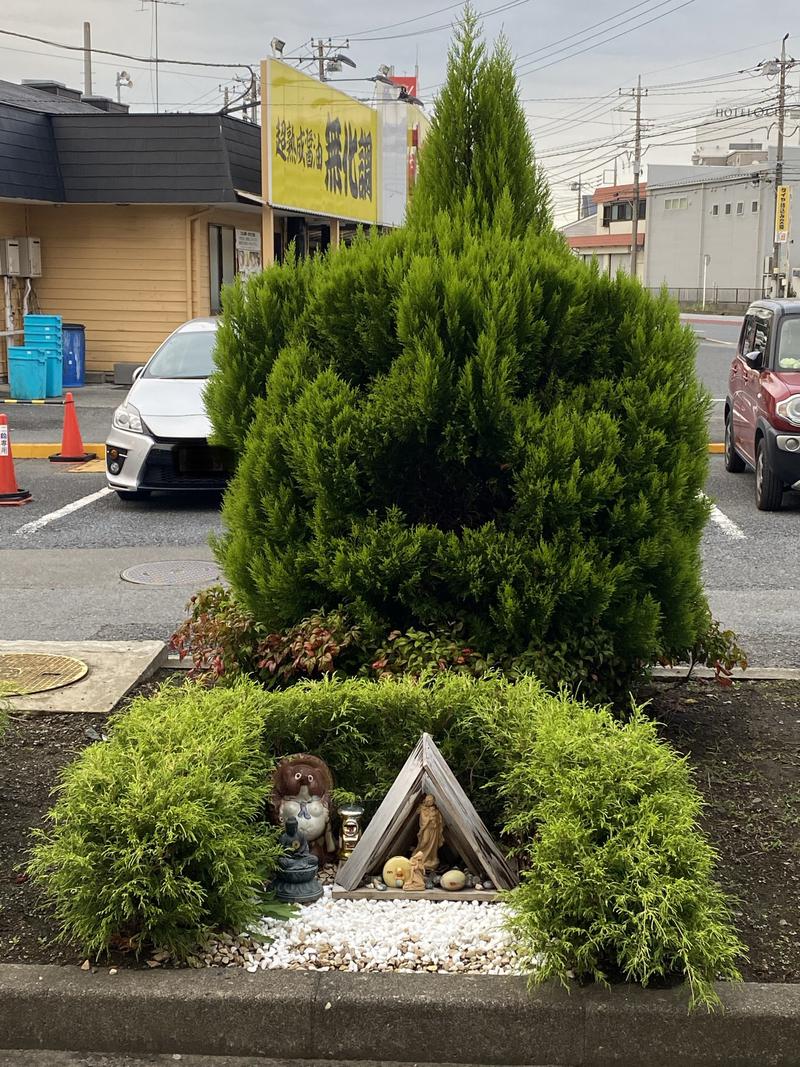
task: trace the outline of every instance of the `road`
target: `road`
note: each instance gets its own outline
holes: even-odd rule
[[[23,508],[0,509],[0,639],[167,639],[183,615],[184,606],[195,588],[191,583],[168,587],[137,586],[121,580],[120,573],[131,565],[159,560],[212,560],[208,537],[221,531],[218,496],[155,496],[149,501],[122,504],[114,494],[104,493],[103,473],[77,473],[41,460],[17,460],[17,481],[33,493],[34,501]],[[713,612],[724,625],[737,631],[753,663],[762,666],[800,666],[800,631],[796,625],[800,559],[796,548],[800,522],[800,494],[786,494],[782,513],[758,513],[753,502],[753,474],[728,475],[720,455],[711,455],[707,493],[717,506],[702,543],[703,576]],[[697,371],[715,402],[710,431],[711,441],[722,441],[722,405],[730,360],[741,320],[692,317],[691,323],[700,338]],[[113,409],[125,392],[104,386],[95,393],[87,390],[76,398],[85,440],[103,440]],[[12,428],[17,440],[55,440],[53,425],[60,426],[60,408],[0,408],[13,414]],[[83,506],[67,513],[59,513],[77,502]]]

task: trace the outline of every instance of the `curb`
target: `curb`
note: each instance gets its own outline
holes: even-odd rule
[[[725,1012],[688,1014],[686,988],[646,991],[636,987],[566,989],[549,985],[529,992],[524,979],[468,976],[357,974],[310,972],[260,972],[253,975],[236,970],[94,973],[68,967],[9,964],[0,966],[0,1033],[7,1048],[226,1056],[259,1056],[278,1060],[378,1061],[384,1063],[563,1065],[571,1067],[707,1067],[716,1063],[734,1067],[797,1067],[800,1044],[800,985],[763,984],[719,985]]]
[[[61,450],[61,442],[51,443],[38,442],[34,443],[18,443],[12,440],[12,448],[14,459],[48,459],[50,455],[57,453]],[[99,458],[105,458],[105,444],[85,442],[84,447],[85,452],[95,452]]]
[[[737,683],[743,682],[776,681],[800,681],[800,668],[762,667],[749,665],[745,671],[735,667],[731,676],[731,680]],[[655,667],[652,672],[653,679],[661,681],[685,679],[688,669],[688,664],[672,667]],[[703,666],[697,666],[692,670],[691,680],[700,679],[707,680],[716,678],[716,672],[711,668]]]
[[[724,443],[720,443],[709,443],[708,448],[708,452],[712,454],[724,454]]]

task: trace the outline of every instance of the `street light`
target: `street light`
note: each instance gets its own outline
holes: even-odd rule
[[[128,88],[132,88],[134,83],[127,71],[122,71],[117,73],[116,78],[117,102],[121,104],[121,86],[123,85]]]
[[[274,36],[269,44],[273,53],[282,56],[286,45],[285,41],[282,40]]]
[[[350,57],[342,53],[336,53],[329,57],[331,62],[343,64],[354,69],[358,66]]]

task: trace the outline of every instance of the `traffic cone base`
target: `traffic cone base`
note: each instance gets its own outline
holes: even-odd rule
[[[69,456],[62,453],[53,454],[48,458],[52,462],[77,463],[88,461],[97,458],[97,454],[85,452],[79,455]]]
[[[20,506],[31,502],[32,498],[30,491],[19,489],[13,493],[4,493],[0,494],[0,506]]]
[[[64,401],[64,418],[61,448],[59,452],[49,457],[51,462],[60,462],[77,463],[86,461],[96,458],[96,453],[89,453],[84,450],[82,439],[75,410],[74,400],[71,392],[67,392]]]
[[[0,414],[0,506],[19,506],[32,500],[30,492],[19,488],[16,481],[7,415]]]

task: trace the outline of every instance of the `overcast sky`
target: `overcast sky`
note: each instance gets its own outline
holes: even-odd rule
[[[590,188],[604,177],[610,181],[616,153],[620,180],[629,179],[630,115],[616,109],[627,106],[616,96],[618,87],[632,88],[639,72],[652,89],[642,106],[647,122],[645,162],[689,162],[696,122],[708,121],[718,105],[755,104],[774,93],[774,82],[736,73],[778,53],[782,34],[798,32],[795,50],[800,59],[800,18],[791,5],[772,6],[737,0],[582,0],[478,0],[488,39],[505,30],[520,61],[522,94],[539,155],[549,170],[557,203],[565,212],[574,195],[569,188],[579,173]],[[397,73],[411,73],[419,62],[422,98],[430,102],[444,74],[449,27],[459,8],[442,0],[407,0],[402,4],[379,3],[374,0],[296,0],[278,3],[260,0],[187,0],[185,6],[159,7],[159,56],[219,62],[254,63],[269,52],[269,40],[275,35],[287,41],[287,53],[300,54],[311,37],[350,38],[349,54],[358,65],[352,76],[368,77],[383,63],[394,65]],[[0,7],[0,28],[77,45],[82,43],[82,20],[91,20],[94,46],[144,57],[153,55],[152,6],[133,0],[5,0]],[[82,56],[0,35],[0,76],[6,79],[49,78],[82,87]],[[221,104],[221,84],[232,83],[237,70],[163,68],[160,79],[162,109],[214,110]],[[94,56],[94,92],[114,97],[116,71],[126,69],[135,85],[122,96],[137,110],[153,109],[152,68],[132,60]],[[340,87],[357,95],[369,95],[370,83],[349,80]],[[800,67],[790,77],[795,87],[800,80]]]

